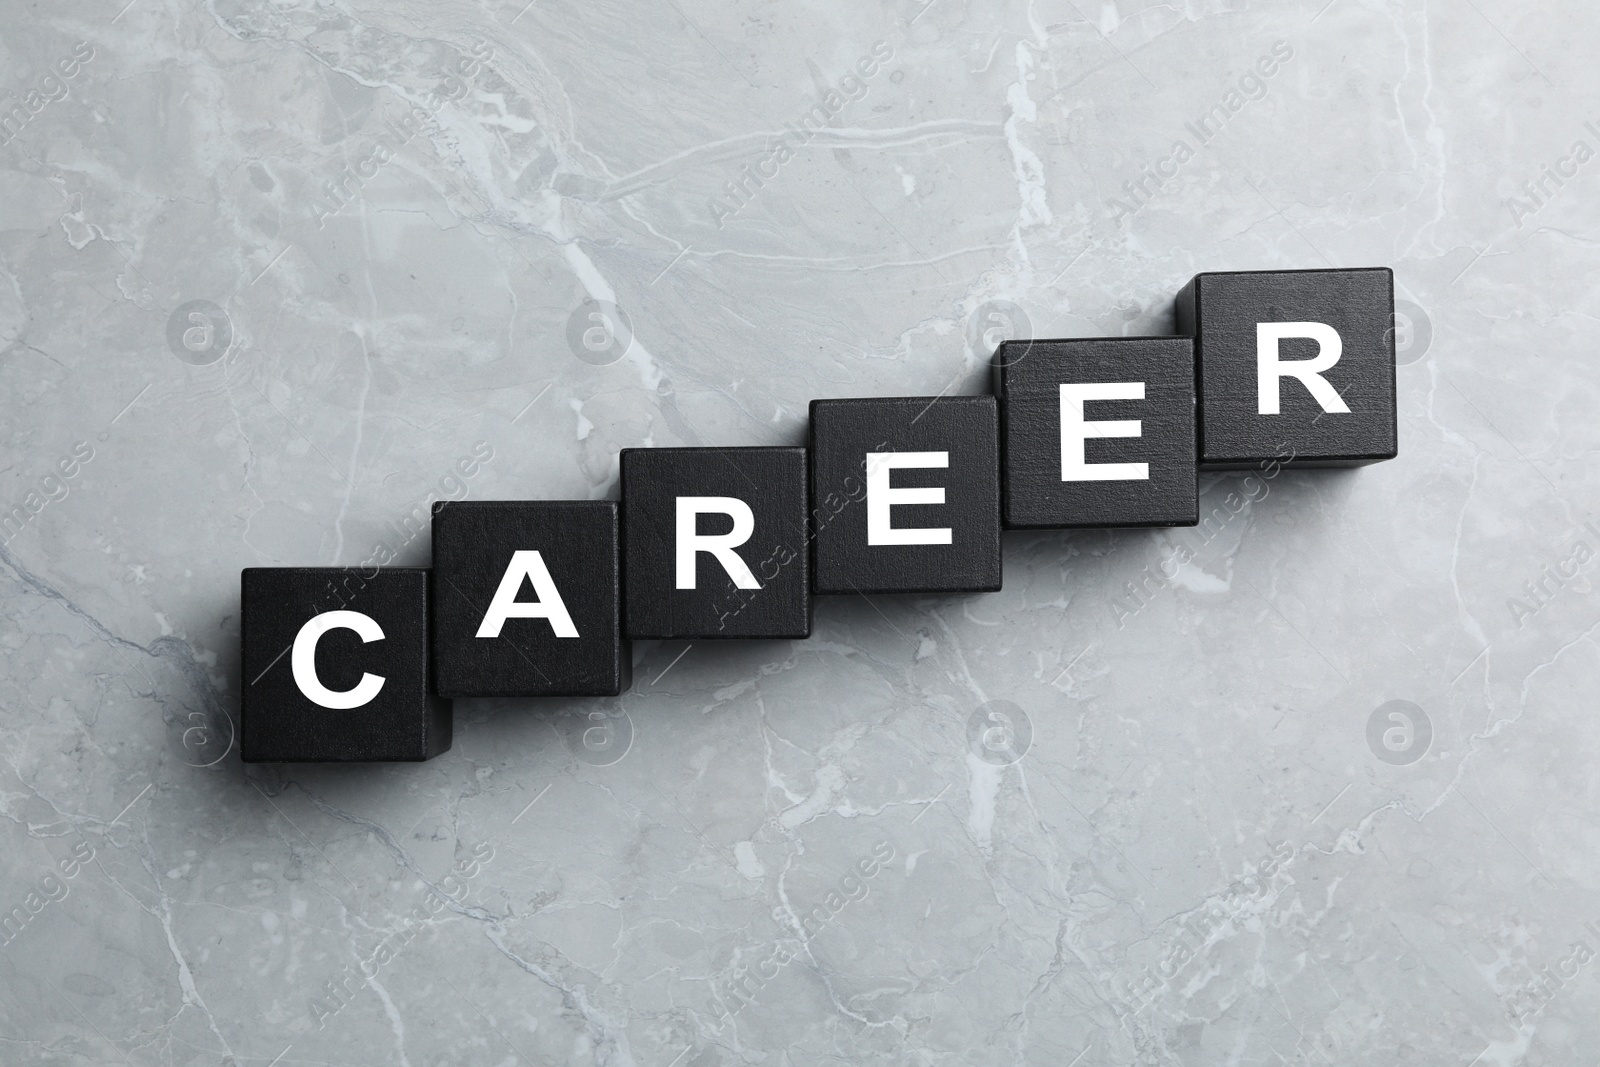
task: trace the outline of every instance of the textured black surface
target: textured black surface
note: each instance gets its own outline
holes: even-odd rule
[[[433,516],[433,596],[432,641],[437,691],[444,696],[576,696],[617,695],[626,686],[630,657],[621,630],[620,524],[618,504],[608,501],[465,501],[436,503]],[[578,637],[558,637],[550,619],[513,617],[504,621],[496,638],[475,636],[517,551],[538,551]],[[531,603],[540,600],[530,579],[523,577],[517,601]]]
[[[993,378],[1001,410],[1002,518],[1010,528],[1047,528],[1189,526],[1198,521],[1193,341],[1186,337],[1007,341],[996,352]],[[1148,477],[1143,480],[1063,480],[1061,384],[1141,383],[1144,399],[1095,399],[1084,402],[1084,419],[1089,422],[1138,420],[1138,437],[1088,437],[1081,447],[1087,465],[1146,463]]]
[[[250,568],[242,571],[242,651],[241,750],[243,762],[421,761],[450,748],[452,720],[450,702],[429,693],[429,571],[419,568],[368,568]],[[365,672],[384,677],[384,684],[372,701],[358,708],[332,709],[318,705],[302,694],[293,677],[291,648],[302,625],[321,613],[345,609],[371,617],[382,629],[383,639],[366,642],[349,629],[331,629],[318,641],[315,657],[317,677],[329,690],[342,691],[356,687]]]
[[[1204,273],[1193,278],[1176,299],[1178,332],[1195,335],[1199,394],[1199,448],[1202,468],[1239,469],[1274,460],[1296,468],[1353,466],[1393,458],[1397,453],[1393,276],[1388,267],[1340,270]],[[1281,414],[1259,415],[1257,385],[1257,323],[1318,322],[1336,329],[1343,345],[1340,360],[1322,375],[1349,407],[1349,413],[1328,413],[1298,380],[1287,378],[1281,382]],[[1315,340],[1287,338],[1280,349],[1285,360],[1311,359],[1319,352]]]
[[[810,411],[813,501],[815,592],[831,594],[997,591],[1001,586],[998,436],[998,403],[993,396],[813,400]],[[943,487],[944,504],[898,504],[889,509],[894,528],[949,528],[952,537],[949,545],[869,545],[865,482],[867,454],[875,452],[948,452],[948,468],[897,468],[889,476],[893,488]]]
[[[621,452],[625,632],[629,638],[801,638],[809,636],[811,624],[809,564],[806,548],[807,458],[805,449],[789,447],[745,447],[741,448],[626,449]],[[678,497],[731,497],[747,503],[755,520],[752,534],[735,552],[761,588],[739,589],[725,568],[710,553],[696,553],[696,588],[683,590],[676,588],[676,518]],[[701,515],[695,528],[700,535],[726,534],[733,526],[727,515]]]

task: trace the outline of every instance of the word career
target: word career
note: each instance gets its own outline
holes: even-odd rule
[[[993,396],[812,400],[808,447],[625,449],[621,455],[621,501],[442,501],[432,508],[433,568],[251,568],[242,572],[242,755],[245,762],[426,760],[450,748],[452,697],[615,696],[629,685],[629,639],[804,638],[810,635],[813,595],[980,592],[1001,588],[1001,529],[1194,526],[1198,521],[1197,470],[1242,469],[1270,461],[1293,467],[1346,467],[1393,458],[1397,451],[1392,272],[1374,269],[1199,274],[1177,296],[1178,336],[1004,342],[993,357]]]

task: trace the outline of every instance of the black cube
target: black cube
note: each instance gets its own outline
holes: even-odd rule
[[[1118,338],[1008,341],[999,346],[993,361],[994,389],[1001,402],[1002,516],[1005,527],[1021,529],[1190,526],[1198,522],[1195,416],[1194,345],[1188,337]]]
[[[1001,588],[998,433],[998,404],[993,396],[814,400],[810,406],[815,590],[818,594],[982,592]]]
[[[1192,279],[1176,299],[1178,331],[1195,336],[1199,398],[1199,460],[1205,469],[1244,469],[1275,461],[1289,467],[1348,467],[1394,458],[1397,453],[1393,275],[1389,268],[1203,273]]]
[[[621,632],[620,526],[618,504],[610,501],[458,501],[433,505],[433,590],[432,643],[437,693],[448,697],[617,696],[627,686],[631,658]]]
[[[242,646],[241,753],[244,762],[424,761],[449,749],[452,729],[451,704],[430,691],[431,658],[428,639],[429,573],[424,568],[250,568],[242,571]]]
[[[805,449],[788,447],[624,449],[621,454],[625,633],[633,639],[804,638],[811,633],[811,596],[806,542],[807,458]]]

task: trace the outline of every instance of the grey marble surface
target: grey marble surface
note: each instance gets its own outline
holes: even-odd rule
[[[1577,2],[1353,0],[878,4],[405,0],[0,0],[0,401],[3,411],[0,679],[0,1064],[317,1064],[1593,1064],[1600,1044],[1600,737],[1594,700],[1600,544],[1596,248],[1600,136],[1593,9]],[[614,702],[459,701],[453,750],[422,766],[245,768],[236,755],[240,568],[359,563],[385,544],[406,564],[426,564],[430,545],[400,524],[431,498],[606,497],[623,446],[800,443],[810,398],[982,391],[986,339],[1170,331],[1172,295],[1197,270],[1393,265],[1401,295],[1400,459],[1356,472],[1204,479],[1210,530],[1008,536],[1003,592],[967,598],[828,599],[805,643],[638,644],[635,688]],[[476,449],[491,454],[470,479],[453,472]],[[1162,571],[1180,543],[1197,559]]]

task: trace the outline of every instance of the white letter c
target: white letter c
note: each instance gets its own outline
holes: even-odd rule
[[[319,614],[305,623],[296,635],[291,654],[291,667],[294,680],[303,695],[317,705],[334,710],[346,710],[361,707],[375,698],[387,679],[366,672],[354,688],[341,692],[332,691],[323,685],[316,674],[315,655],[317,644],[323,634],[332,629],[345,628],[355,631],[364,643],[385,639],[380,624],[367,615],[347,610],[336,610]]]

